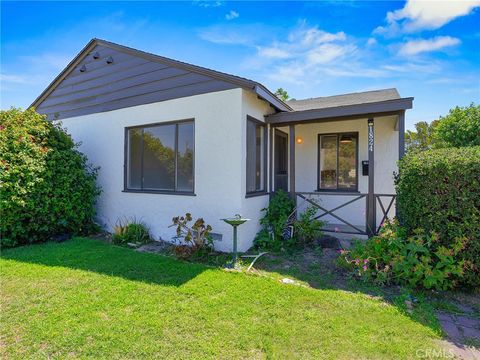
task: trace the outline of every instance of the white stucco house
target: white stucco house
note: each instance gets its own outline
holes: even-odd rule
[[[312,201],[321,204],[317,215],[329,222],[325,230],[362,236],[374,234],[385,215],[394,215],[394,175],[397,160],[403,155],[405,111],[412,108],[413,98],[401,98],[396,89],[390,89],[283,102],[262,85],[254,81],[162,57],[94,38],[84,48],[32,104],[39,113],[46,114],[49,120],[61,121],[93,165],[100,167],[98,182],[103,191],[98,202],[98,220],[110,231],[119,218],[130,217],[141,219],[150,226],[153,235],[169,241],[175,233],[170,226],[172,217],[190,212],[195,217],[202,217],[215,229],[217,249],[229,251],[232,245],[232,228],[219,219],[239,214],[252,220],[239,227],[239,250],[249,249],[260,226],[261,209],[268,204],[270,194],[279,189],[287,190],[296,200],[300,210]]]

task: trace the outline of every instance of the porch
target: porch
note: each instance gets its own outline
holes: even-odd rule
[[[287,103],[296,111],[273,114],[266,117],[266,121],[269,125],[269,167],[269,188],[275,191],[281,189],[288,191],[297,204],[298,214],[310,206],[317,207],[316,219],[327,221],[324,231],[360,237],[376,235],[386,218],[395,216],[395,201],[394,174],[397,170],[397,161],[404,155],[404,142],[405,110],[412,108],[413,98],[401,98],[393,88],[385,91],[364,93],[344,95],[335,97],[293,101]],[[367,98],[361,95],[368,94]]]

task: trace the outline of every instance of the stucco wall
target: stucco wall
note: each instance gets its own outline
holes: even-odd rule
[[[252,220],[239,227],[239,241],[244,249],[249,248],[256,234],[260,229],[259,219],[262,217],[261,209],[265,208],[268,204],[269,198],[268,194],[251,197],[246,197],[246,155],[247,151],[246,146],[246,132],[247,116],[250,116],[260,121],[264,122],[264,116],[273,112],[273,108],[266,102],[260,99],[255,95],[247,91],[243,90],[242,95],[242,122],[243,126],[242,131],[242,159],[241,166],[242,174],[241,178],[242,184],[242,188],[241,201],[242,205],[241,215]],[[269,147],[267,142],[267,155],[268,155]],[[269,164],[267,160],[267,173]],[[267,189],[269,181],[267,176]],[[267,159],[271,158],[267,156]]]
[[[217,244],[217,249],[230,251],[232,228],[219,219],[239,213],[251,213],[243,209],[245,196],[244,177],[245,159],[244,155],[245,137],[238,134],[245,134],[244,115],[246,111],[242,105],[243,93],[241,88],[166,101],[66,119],[62,122],[74,139],[83,143],[79,149],[88,156],[90,162],[101,167],[98,181],[103,190],[98,203],[98,218],[110,231],[118,219],[124,217],[135,217],[150,225],[153,235],[170,241],[174,233],[174,228],[169,228],[173,216],[191,212],[194,217],[202,217],[213,226],[215,232],[223,234],[223,241]],[[124,129],[129,126],[178,120],[195,118],[195,196],[189,196],[123,192],[124,170]],[[243,240],[240,247],[245,250],[252,236],[243,236],[244,229],[240,229],[240,235]]]
[[[219,219],[239,214],[252,220],[239,227],[239,250],[245,250],[250,247],[255,235],[260,227],[259,222],[261,211],[268,203],[268,195],[246,198],[246,120],[248,115],[261,121],[274,110],[264,101],[247,91],[240,89],[234,89],[200,95],[65,119],[63,125],[77,142],[82,142],[80,150],[86,154],[93,165],[101,167],[98,181],[103,191],[98,202],[98,219],[110,231],[118,219],[126,217],[136,217],[150,226],[153,235],[168,241],[175,235],[174,228],[169,228],[171,217],[191,212],[194,217],[202,217],[214,227],[214,232],[222,234],[223,240],[215,245],[219,250],[230,251],[232,247],[232,228]],[[125,127],[137,125],[165,122],[192,118],[195,120],[195,196],[123,192],[124,176],[124,136]],[[302,144],[296,144],[296,190],[310,192],[316,190],[317,178],[317,138],[320,133],[359,131],[359,162],[367,159],[367,119],[361,120],[302,125],[296,126],[296,135],[304,140]],[[394,131],[395,118],[378,118],[375,123],[375,162],[376,192],[393,193],[393,174],[398,156],[398,132]],[[365,201],[338,212],[355,224],[364,225]],[[323,198],[323,204],[329,209],[347,198],[335,197]],[[359,175],[359,192],[367,192],[368,178]]]

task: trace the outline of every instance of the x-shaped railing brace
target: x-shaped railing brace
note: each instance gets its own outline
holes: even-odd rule
[[[376,233],[378,233],[388,215],[388,213],[390,210],[396,197],[396,195],[388,194],[375,194],[375,196],[379,203],[383,214],[383,216],[377,229],[376,228]],[[391,197],[391,199],[388,205],[386,211],[382,202],[381,197]]]
[[[334,213],[336,211],[356,201],[365,197],[366,195],[364,194],[360,195],[353,199],[349,201],[330,210],[324,208],[314,201],[308,198],[301,194],[296,194],[300,197],[309,203],[323,211],[324,211],[324,213],[320,215],[315,217],[315,219],[319,219],[327,215],[330,215],[340,221],[349,226],[357,231],[358,232],[355,234],[364,235],[367,233],[363,231],[357,227],[343,219]]]

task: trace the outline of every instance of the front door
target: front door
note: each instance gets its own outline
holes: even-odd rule
[[[274,187],[275,191],[281,189],[287,192],[288,190],[288,135],[285,133],[275,128],[274,154]]]

